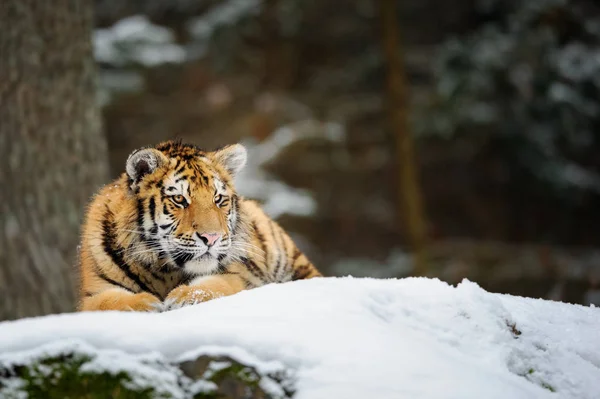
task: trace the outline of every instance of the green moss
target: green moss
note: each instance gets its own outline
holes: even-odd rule
[[[244,397],[259,398],[290,398],[295,394],[290,382],[290,378],[284,372],[262,375],[254,368],[240,363],[230,357],[213,357],[203,356],[193,361],[185,363],[182,368],[193,381],[204,381],[213,384],[217,389],[207,392],[200,392],[195,394],[194,398],[240,398]],[[279,387],[281,391],[280,396],[263,390],[262,384],[266,380]]]
[[[12,393],[16,398],[18,391],[26,394],[29,399],[68,399],[72,398],[95,399],[105,398],[128,399],[144,399],[157,397],[151,388],[135,390],[131,388],[131,379],[124,371],[114,375],[107,372],[96,373],[80,371],[81,366],[90,361],[90,357],[74,354],[46,358],[28,365],[20,365],[7,369],[3,369],[1,373],[13,381],[19,383],[20,388]],[[8,381],[3,378],[4,382],[0,387],[9,385]],[[6,395],[11,395],[9,390]]]
[[[200,399],[235,398],[290,398],[293,394],[287,374],[282,372],[262,375],[254,368],[240,363],[228,357],[216,357],[202,356],[194,361],[181,364],[162,363],[158,361],[137,361],[145,367],[150,367],[159,372],[172,374],[177,377],[162,383],[151,377],[142,378],[143,369],[135,371],[135,376],[126,371],[114,372],[103,371],[96,367],[83,367],[94,361],[96,355],[73,352],[65,354],[29,359],[27,363],[4,365],[0,365],[0,397],[9,399],[26,397],[30,399],[99,399],[103,398],[130,399],[170,398],[174,396],[168,392],[175,392],[177,396]],[[271,386],[279,386],[281,394],[274,395],[263,390],[262,383],[267,380]],[[170,384],[167,390],[164,384]]]
[[[556,390],[550,385],[544,382],[543,383],[542,381],[541,386],[544,388],[552,392],[556,392]]]
[[[531,368],[529,368],[526,374],[520,374],[521,376],[525,378],[529,381],[546,389],[552,392],[556,392],[555,388],[546,382],[535,377],[533,375],[536,371],[535,369]]]

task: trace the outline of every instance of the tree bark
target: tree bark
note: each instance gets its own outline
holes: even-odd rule
[[[78,231],[85,204],[93,193],[108,177],[107,146],[101,130],[100,113],[95,101],[95,68],[91,44],[92,20],[92,2],[88,0],[3,0],[0,6],[0,131],[0,320],[74,310],[76,298],[76,270],[74,266],[78,237]]]
[[[390,124],[394,134],[399,175],[398,191],[400,223],[406,223],[408,235],[411,242],[414,260],[414,274],[423,275],[427,272],[426,257],[426,226],[422,202],[422,195],[418,181],[413,139],[410,130],[408,116],[408,88],[399,39],[400,34],[398,26],[396,0],[379,0],[382,31],[382,43],[384,59],[387,69],[387,79],[386,92],[388,99],[388,104]]]

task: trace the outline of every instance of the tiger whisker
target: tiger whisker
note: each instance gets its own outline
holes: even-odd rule
[[[258,251],[263,251],[262,249],[255,245],[251,243],[247,242],[239,241],[235,241],[237,242],[233,242],[233,245],[241,246],[250,248],[254,249]]]
[[[255,247],[247,247],[237,244],[232,244],[232,248],[239,250],[241,250],[245,252],[253,255],[263,260],[265,259],[265,256],[261,253],[263,251]],[[262,251],[258,253],[258,250]]]
[[[254,255],[262,258],[264,256],[262,252],[257,250],[253,248],[240,246],[234,245],[232,245],[231,248],[238,250],[239,250],[250,253]]]
[[[155,249],[150,249],[146,250],[142,250],[134,252],[129,253],[130,256],[134,256],[144,254],[146,253],[157,252]]]
[[[119,253],[134,252],[138,251],[139,250],[148,250],[146,249],[155,250],[160,249],[163,247],[159,244],[138,244],[138,245],[130,247],[126,247],[120,250]]]
[[[163,249],[160,245],[156,245],[158,246],[144,247],[129,248],[123,252],[127,253],[129,255],[136,255],[142,253],[153,252],[157,252]]]

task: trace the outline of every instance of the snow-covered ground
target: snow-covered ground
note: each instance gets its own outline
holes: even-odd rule
[[[161,383],[166,388],[172,375],[144,374],[145,363],[160,360],[178,362],[204,353],[225,354],[265,370],[289,369],[294,375],[298,398],[531,398],[600,398],[600,309],[554,302],[487,293],[475,284],[467,281],[453,287],[437,280],[423,279],[382,280],[355,278],[326,278],[263,287],[206,303],[160,314],[106,312],[62,315],[0,323],[0,365],[39,355],[42,351],[59,352],[75,347],[84,352],[100,354],[94,367],[133,370],[141,377],[133,379],[141,384]]]

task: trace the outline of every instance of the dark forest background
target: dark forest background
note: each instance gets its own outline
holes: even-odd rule
[[[24,177],[10,161],[20,142],[32,149],[28,156],[34,160],[60,142],[48,139],[48,130],[38,125],[24,133],[16,87],[28,86],[27,74],[9,74],[19,63],[4,61],[0,86],[0,149],[3,153],[1,259],[0,289],[7,298],[24,292],[14,283],[29,266],[40,271],[29,287],[35,287],[58,265],[73,264],[76,228],[85,203],[96,187],[121,173],[128,154],[136,148],[176,137],[207,148],[241,141],[250,151],[250,165],[237,184],[242,194],[259,199],[325,274],[381,277],[430,276],[456,283],[467,277],[492,291],[587,304],[600,304],[600,241],[597,233],[600,220],[600,8],[595,1],[577,0],[406,0],[141,0],[125,2],[98,0],[81,9],[64,0],[51,7],[32,4],[23,14],[55,18],[48,37],[32,18],[31,31],[57,48],[33,47],[33,51],[59,52],[78,42],[86,49],[81,57],[65,50],[72,57],[95,59],[97,78],[88,78],[84,62],[79,69],[94,100],[85,115],[98,111],[98,127],[81,135],[98,135],[93,144],[72,144],[78,176],[72,178],[61,168],[65,184],[82,181],[78,202],[65,214],[48,205],[32,223],[42,225],[32,233],[39,247],[58,248],[55,231],[68,228],[71,233],[60,241],[60,262],[48,261],[48,250],[20,265],[27,244],[14,241],[28,211],[20,211],[28,194],[22,178],[35,182],[53,171],[33,162]],[[25,31],[14,10],[3,6],[0,31],[7,54],[19,32]],[[6,318],[69,309],[72,299],[52,309],[27,302],[20,312],[4,312]],[[41,61],[35,70],[56,80],[64,68]],[[51,219],[69,213],[70,225],[42,231]],[[72,106],[53,122],[67,123],[75,112]],[[91,178],[78,168],[91,164],[99,166]],[[78,130],[71,124],[56,134],[62,137]],[[76,19],[70,30],[62,11]],[[57,45],[53,35],[63,37],[64,47]],[[47,99],[62,94],[50,89]],[[59,289],[48,297],[64,297]]]

